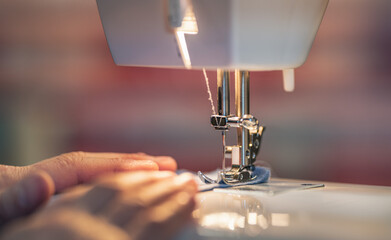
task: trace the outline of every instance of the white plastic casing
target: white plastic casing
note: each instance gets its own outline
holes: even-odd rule
[[[224,69],[265,70],[279,70],[296,68],[305,62],[328,3],[328,0],[191,0],[198,27],[198,34],[193,35],[187,34],[185,36],[189,53],[191,60],[192,68]],[[107,40],[115,63],[119,65],[130,66],[146,66],[183,68],[184,66],[175,38],[175,34],[168,21],[168,0],[97,0],[99,10]]]

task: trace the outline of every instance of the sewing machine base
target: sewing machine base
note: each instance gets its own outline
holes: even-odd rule
[[[239,186],[200,193],[197,197],[198,207],[192,214],[198,223],[196,227],[183,234],[190,239],[278,239],[348,240],[359,239],[387,240],[391,235],[391,210],[390,206],[391,198],[391,187],[370,186],[338,183],[316,183],[305,181],[281,179],[272,179],[268,183],[246,186]]]

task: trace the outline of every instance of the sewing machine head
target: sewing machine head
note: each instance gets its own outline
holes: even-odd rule
[[[284,88],[289,91],[293,91],[294,81],[293,69],[302,65],[306,59],[329,0],[160,0],[97,0],[99,10],[106,37],[115,63],[124,66],[141,66],[203,69],[217,69],[218,99],[218,111],[211,118],[211,122],[215,129],[221,131],[223,136],[223,170],[218,180],[211,180],[201,173],[198,174],[206,182],[226,181],[229,185],[252,180],[254,166],[264,128],[260,126],[258,120],[250,114],[249,99],[249,71],[283,70]],[[235,114],[231,114],[229,107],[229,71],[235,71]],[[229,128],[237,128],[237,145],[225,146],[225,134]],[[225,158],[231,158],[231,169],[225,170]]]

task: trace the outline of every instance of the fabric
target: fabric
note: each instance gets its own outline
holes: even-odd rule
[[[256,179],[250,182],[242,183],[235,184],[234,186],[238,186],[249,185],[264,183],[268,182],[270,178],[270,171],[269,169],[264,167],[256,166],[253,172],[253,173],[252,177],[256,176]],[[194,174],[195,179],[197,182],[199,186],[199,191],[202,192],[212,190],[215,188],[226,188],[233,187],[233,185],[229,185],[223,182],[222,180],[218,183],[205,183],[200,180],[197,174]],[[210,173],[206,173],[207,176],[213,179],[217,179],[217,175],[218,175],[220,171],[219,169]],[[179,170],[178,173],[183,173],[184,171]]]

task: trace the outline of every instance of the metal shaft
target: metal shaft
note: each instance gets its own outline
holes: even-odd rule
[[[230,114],[230,98],[229,77],[229,71],[224,70],[220,69],[217,69],[217,101],[218,115],[222,115],[227,116]],[[223,152],[223,159],[222,166],[223,172],[225,169],[225,150],[226,146],[225,139],[226,132],[222,130],[222,138],[223,146],[222,144],[223,149],[222,154]]]
[[[235,70],[235,100],[236,114],[239,118],[250,113],[249,98],[250,98],[249,93],[249,72],[245,71]],[[238,129],[238,144],[241,148],[240,155],[240,167],[247,166],[251,165],[249,154],[250,154],[249,147],[249,131],[243,127]]]
[[[230,114],[230,99],[229,78],[229,71],[218,69],[217,72],[217,99],[218,115],[222,115],[227,116]]]

